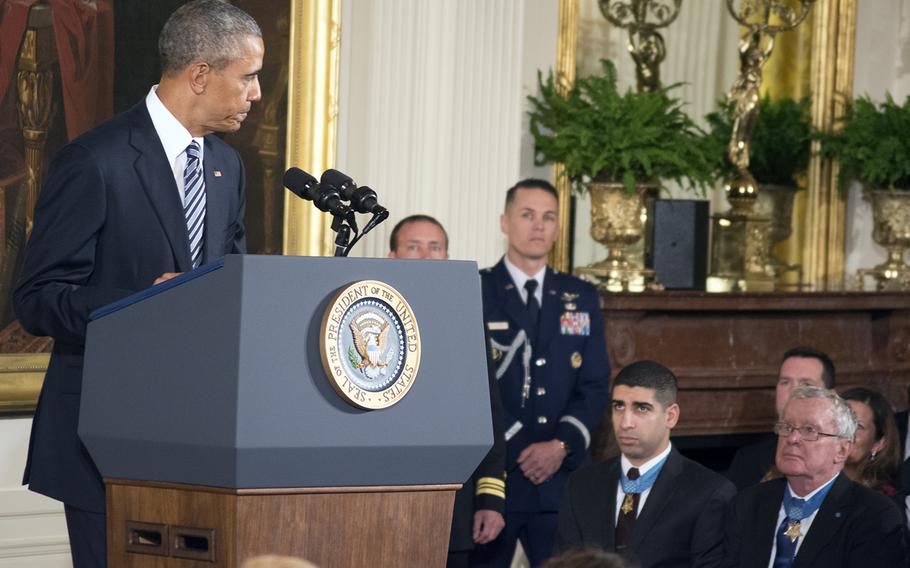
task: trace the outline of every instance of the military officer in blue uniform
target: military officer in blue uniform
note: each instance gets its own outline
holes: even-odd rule
[[[558,202],[556,189],[546,180],[525,179],[508,190],[500,227],[508,240],[508,251],[498,264],[481,272],[485,324],[502,401],[506,446],[506,527],[494,542],[475,549],[474,566],[508,567],[519,539],[533,567],[551,556],[559,504],[569,473],[590,460],[591,433],[597,429],[609,398],[610,367],[605,347],[604,326],[596,289],[590,284],[546,267],[547,257],[558,235]]]

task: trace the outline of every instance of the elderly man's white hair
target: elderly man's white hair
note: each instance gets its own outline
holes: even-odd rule
[[[807,385],[803,385],[792,390],[786,406],[794,399],[824,399],[830,401],[832,405],[832,409],[837,427],[837,437],[845,439],[854,440],[857,427],[857,421],[855,415],[849,405],[833,390],[826,389]]]

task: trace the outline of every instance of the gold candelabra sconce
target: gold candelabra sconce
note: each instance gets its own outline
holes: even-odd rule
[[[726,157],[737,171],[724,187],[731,208],[728,213],[714,216],[714,236],[712,248],[712,270],[708,280],[708,291],[730,291],[734,290],[771,291],[775,286],[775,267],[772,261],[770,232],[772,220],[752,213],[758,197],[758,184],[749,171],[751,144],[760,106],[763,67],[772,54],[777,34],[797,27],[806,19],[815,0],[726,0],[727,9],[733,18],[745,29],[739,44],[740,71],[732,86],[728,97],[733,105],[731,138],[727,146]]]
[[[628,31],[629,40],[628,49],[636,65],[637,88],[640,92],[657,90],[661,88],[659,68],[666,56],[665,42],[658,30],[667,27],[678,17],[682,0],[630,0],[626,1],[598,0],[599,7],[604,17],[612,24]]]

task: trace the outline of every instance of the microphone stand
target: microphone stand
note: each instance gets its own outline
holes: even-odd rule
[[[350,243],[350,249],[364,236],[389,216],[388,210],[383,210],[380,212],[374,214],[361,233],[354,238],[353,242]]]
[[[357,241],[359,237],[355,215],[353,211],[349,209],[344,213],[332,212],[333,220],[331,228],[336,234],[334,257],[347,257],[350,247]],[[353,243],[349,243],[352,230],[355,236]]]

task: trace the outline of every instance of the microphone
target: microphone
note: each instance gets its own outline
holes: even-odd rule
[[[330,169],[325,171],[321,177],[320,184],[323,188],[329,187],[333,187],[337,189],[342,200],[350,202],[352,209],[359,213],[367,213],[378,214],[387,213],[385,208],[379,205],[376,192],[367,186],[358,187],[354,182],[351,177],[335,169]]]
[[[320,185],[324,188],[333,188],[337,190],[341,199],[345,201],[351,201],[353,194],[357,190],[357,186],[354,182],[352,178],[335,169],[328,169],[322,175],[320,179]]]
[[[388,213],[385,208],[379,205],[376,192],[367,186],[362,186],[355,189],[351,199],[351,205],[354,210],[361,213],[370,213],[378,215],[385,214],[387,217]]]
[[[351,209],[342,203],[338,190],[333,187],[322,187],[312,175],[296,167],[292,167],[286,171],[283,177],[283,182],[285,187],[300,197],[306,200],[312,200],[318,209],[338,215],[347,215],[351,213]]]
[[[292,167],[285,172],[283,179],[283,185],[296,195],[306,200],[315,200],[320,196],[321,192],[318,182],[315,177],[297,167]]]
[[[351,208],[344,204],[338,190],[334,187],[326,187],[322,186],[320,195],[313,201],[317,208],[323,211],[332,213],[334,215],[347,216],[352,213]]]

